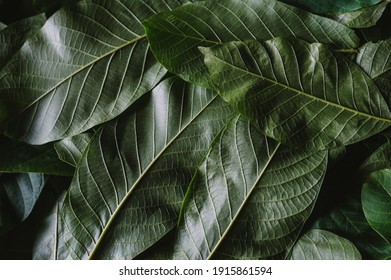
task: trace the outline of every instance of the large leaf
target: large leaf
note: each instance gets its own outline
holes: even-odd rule
[[[64,238],[73,259],[129,259],[134,258],[157,242],[175,227],[186,188],[190,182],[196,168],[208,149],[213,139],[233,113],[232,109],[216,95],[202,88],[187,84],[175,77],[164,81],[149,94],[145,96],[125,115],[103,127],[91,140],[88,149],[79,162],[77,171],[62,208]]]
[[[142,95],[155,86],[166,71],[155,59],[149,49],[141,21],[159,12],[167,11],[181,4],[179,0],[156,1],[130,0],[95,0],[80,2],[73,6],[60,10],[53,15],[34,38],[28,41],[0,73],[0,121],[3,125],[4,134],[34,144],[40,144],[78,134],[96,125],[111,119],[121,113]]]
[[[233,42],[210,48],[202,48],[203,53],[213,81],[223,98],[256,124],[260,130],[268,136],[293,146],[305,146],[313,149],[332,148],[345,145],[359,141],[383,130],[391,124],[391,114],[384,99],[371,79],[355,64],[341,55],[333,53],[325,46],[317,43],[309,44],[300,40],[276,38],[262,43],[254,41],[245,43],[241,42]]]
[[[205,86],[210,86],[208,73],[202,61],[202,56],[197,47],[202,46],[213,46],[222,42],[250,40],[266,40],[276,37],[295,37],[312,42],[320,42],[333,45],[338,48],[352,48],[358,45],[359,40],[352,30],[332,20],[311,14],[290,6],[271,0],[215,0],[211,1],[201,2],[183,6],[171,12],[162,13],[145,20],[144,25],[153,51],[158,60],[169,70],[192,82]]]
[[[376,25],[376,24],[383,14],[386,8],[388,3],[382,1],[382,3],[362,9],[356,11],[344,13],[340,13],[329,15],[329,17],[351,28],[366,28],[371,27]]]
[[[377,4],[383,0],[337,0],[339,1],[333,0],[319,0],[315,1],[301,0],[279,0],[279,1],[301,7],[315,13],[319,13],[323,14],[330,13],[337,13],[348,12],[356,10]]]
[[[362,203],[365,216],[372,227],[383,237],[391,244],[391,169],[384,169],[371,174],[363,186],[362,193]]]
[[[46,19],[46,18],[42,13],[33,17],[25,19],[9,25],[9,26],[0,32],[0,69],[4,67],[4,66],[8,61],[21,47],[27,38],[32,35],[42,27]]]
[[[356,61],[364,70],[375,82],[384,95],[390,107],[391,107],[391,43],[391,39],[386,40],[375,43],[369,42],[360,48]]]
[[[322,230],[313,229],[309,231],[300,238],[293,248],[291,258],[293,260],[361,260],[361,256],[359,252],[355,246],[348,240],[330,232]]]
[[[330,231],[353,242],[354,244],[359,250],[365,259],[386,259],[391,258],[391,245],[374,231],[368,223],[364,215],[361,202],[359,199],[352,198],[350,192],[347,198],[342,201],[340,205],[333,206],[333,209],[324,215],[317,219],[313,227]]]
[[[304,223],[311,212],[321,186],[327,165],[327,151],[316,152],[300,151],[293,152],[271,139],[264,136],[243,117],[236,117],[226,126],[199,168],[187,194],[183,208],[174,258],[197,259],[225,258],[246,259],[270,258],[284,252],[295,241]]]
[[[41,173],[66,176],[72,176],[74,172],[74,168],[68,164],[65,163],[59,159],[52,143],[50,143],[40,146],[35,146],[24,143],[17,142],[0,135],[0,153],[1,157],[0,162],[0,172],[9,173],[21,173],[28,172]]]

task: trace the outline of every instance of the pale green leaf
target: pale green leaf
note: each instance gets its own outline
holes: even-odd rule
[[[208,149],[213,139],[233,113],[232,109],[217,96],[211,92],[199,87],[185,83],[177,78],[171,78],[164,81],[151,92],[138,101],[127,114],[104,126],[91,140],[88,149],[79,162],[77,171],[65,200],[62,210],[64,238],[73,259],[133,259],[153,245],[175,228],[184,194],[196,168]]]
[[[180,5],[182,0],[155,1],[151,0],[93,0],[80,2],[72,6],[60,10],[48,19],[43,27],[34,38],[27,41],[20,50],[0,73],[0,122],[6,135],[33,144],[40,144],[76,135],[119,115],[142,95],[154,87],[167,71],[156,61],[151,52],[141,22],[154,14],[172,9]]]
[[[351,12],[333,14],[329,15],[329,17],[351,28],[366,28],[371,27],[376,25],[376,24],[383,14],[386,8],[388,3],[382,1],[382,3],[362,9]]]
[[[361,256],[360,253],[354,245],[348,240],[330,232],[324,230],[314,229],[309,231],[300,238],[295,245],[292,250],[291,260],[361,260]]]
[[[254,41],[245,43],[241,42],[233,42],[210,48],[202,48],[203,53],[213,81],[221,96],[255,124],[266,135],[294,147],[304,146],[313,149],[333,148],[346,145],[360,141],[389,127],[391,123],[391,114],[384,99],[374,83],[357,65],[343,56],[332,52],[325,45],[317,43],[310,44],[296,39],[277,38],[261,43]]]
[[[224,42],[250,40],[266,40],[276,37],[296,37],[311,42],[320,42],[331,45],[337,48],[348,49],[357,47],[359,43],[358,37],[349,28],[330,19],[314,15],[290,6],[271,0],[215,0],[185,5],[168,13],[161,13],[144,21],[147,35],[156,58],[170,71],[179,75],[186,80],[205,86],[210,86],[210,78],[203,62],[201,53],[197,50],[199,46],[213,46]]]
[[[319,0],[315,1],[307,0],[278,0],[283,2],[300,7],[312,12],[321,14],[341,12],[348,12],[353,11],[370,6],[377,4],[383,0],[323,0]]]
[[[327,150],[314,153],[307,151],[291,151],[273,140],[264,136],[244,118],[240,116],[234,118],[225,128],[215,142],[193,180],[183,206],[174,258],[195,259],[209,259],[213,258],[226,259],[265,259],[284,253],[295,241],[304,223],[310,214],[319,192],[327,166]]]
[[[364,70],[375,82],[378,87],[383,94],[391,108],[391,39],[386,40],[375,43],[369,42],[360,48],[356,61]]]
[[[391,169],[385,169],[372,173],[362,187],[362,203],[365,216],[372,227],[384,238],[391,244]]]

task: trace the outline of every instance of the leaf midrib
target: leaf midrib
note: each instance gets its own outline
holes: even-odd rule
[[[228,65],[236,69],[249,75],[257,77],[257,78],[265,80],[271,83],[287,89],[291,91],[293,91],[320,102],[328,104],[328,105],[336,107],[340,109],[348,111],[354,114],[359,115],[366,117],[370,119],[374,119],[380,121],[388,123],[391,123],[391,119],[388,119],[376,116],[366,113],[347,107],[343,106],[343,105],[331,102],[297,89],[279,82],[252,72],[246,70],[235,65],[231,64],[220,58],[214,55],[210,55],[212,56],[223,63]],[[206,54],[209,55],[211,54]]]
[[[275,155],[279,149],[282,143],[278,143],[269,158],[264,167],[260,172],[253,184],[252,187],[243,201],[240,207],[236,213],[235,214],[228,227],[227,227],[217,243],[213,249],[210,253],[207,259],[210,260],[217,251],[220,246],[227,236],[244,208],[247,204],[247,202],[252,194],[255,188],[258,183],[262,178],[265,172],[274,158]]]
[[[92,260],[97,252],[101,244],[104,239],[117,215],[119,214],[123,207],[126,203],[131,195],[148,172],[164,153],[175,141],[194,121],[196,119],[201,115],[218,96],[219,95],[215,95],[192,119],[190,119],[188,123],[178,131],[178,132],[165,146],[155,157],[150,163],[144,170],[139,177],[133,184],[127,193],[118,205],[117,209],[113,213],[109,219],[99,238],[91,252],[88,259]]]

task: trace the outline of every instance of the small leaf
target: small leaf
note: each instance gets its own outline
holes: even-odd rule
[[[390,108],[391,106],[391,57],[390,53],[391,47],[391,39],[386,40],[375,43],[369,42],[360,48],[356,61],[364,70],[375,82],[378,87],[383,94],[387,101]]]
[[[356,65],[344,57],[332,52],[325,46],[317,43],[309,44],[300,40],[276,38],[262,43],[253,41],[245,43],[241,42],[233,42],[210,48],[201,48],[203,53],[213,81],[223,99],[252,121],[266,135],[279,141],[295,147],[304,146],[311,149],[333,148],[346,145],[360,141],[389,127],[391,123],[391,114],[384,99],[371,79]]]
[[[151,0],[95,0],[93,1],[81,1],[69,7],[61,9],[48,19],[43,27],[32,39],[28,40],[20,50],[0,73],[0,121],[3,133],[12,138],[32,144],[42,144],[76,135],[119,115],[141,96],[155,86],[167,71],[155,59],[150,50],[141,21],[159,12],[167,11],[182,4],[182,0],[155,1]]]
[[[162,81],[151,93],[146,95],[140,100],[124,115],[102,127],[93,137],[88,146],[88,150],[81,159],[62,208],[62,227],[64,231],[64,238],[72,258],[77,259],[132,259],[144,252],[175,228],[185,191],[199,163],[205,155],[212,141],[234,112],[229,105],[225,103],[214,93],[203,88],[186,83],[174,77]]]
[[[209,259],[213,258],[226,259],[262,259],[285,253],[286,249],[291,246],[298,236],[303,225],[311,212],[319,192],[327,166],[327,150],[314,153],[306,151],[290,151],[275,141],[264,136],[243,117],[235,117],[225,128],[216,140],[193,180],[185,199],[174,258],[197,259]]]
[[[59,159],[52,143],[47,144],[40,146],[35,146],[15,141],[0,135],[0,153],[1,157],[0,164],[0,172],[9,173],[26,173],[30,172],[64,176],[72,176],[75,171],[73,167],[68,164],[66,164]]]
[[[330,232],[322,230],[312,229],[302,236],[295,245],[292,250],[291,260],[361,260],[361,256],[359,252],[355,246],[348,240]]]
[[[362,203],[365,216],[372,227],[384,238],[391,244],[391,174],[391,169],[386,169],[372,173],[364,184],[362,190]]]
[[[196,3],[182,6],[170,12],[158,14],[144,21],[147,36],[155,56],[168,70],[179,75],[184,79],[203,86],[210,87],[210,78],[198,48],[200,46],[208,47],[231,41],[257,40],[262,41],[278,37],[296,37],[311,42],[320,42],[344,49],[358,47],[359,40],[352,30],[341,24],[327,18],[317,16],[273,0],[217,0]]]
[[[300,7],[312,12],[321,14],[332,13],[350,12],[377,4],[383,0],[337,0],[339,1],[333,0],[320,0],[316,1],[300,0],[279,0],[279,1]]]
[[[351,12],[332,14],[327,16],[351,28],[366,28],[371,27],[376,25],[376,24],[383,14],[386,8],[388,3],[383,2],[376,5],[365,8]]]

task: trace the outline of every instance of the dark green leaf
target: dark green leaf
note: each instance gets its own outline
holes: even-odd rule
[[[166,71],[155,59],[150,51],[141,21],[159,12],[167,11],[180,5],[183,0],[152,1],[134,0],[96,0],[82,2],[60,10],[50,17],[38,34],[27,42],[0,73],[0,122],[6,135],[33,144],[41,144],[79,134],[94,126],[111,119],[120,114],[141,96],[155,86]]]
[[[348,240],[330,232],[322,230],[316,229],[312,229],[301,237],[295,245],[292,250],[292,254],[291,259],[294,260],[361,260],[361,256],[359,252],[355,246]]]
[[[320,42],[342,48],[352,48],[357,47],[359,40],[352,30],[332,20],[311,14],[287,5],[271,0],[216,0],[185,5],[173,11],[156,15],[143,22],[153,51],[158,60],[169,70],[194,83],[206,86],[210,86],[208,73],[202,60],[202,56],[198,49],[199,46],[214,46],[222,42],[250,40],[266,40],[276,37],[295,37],[312,42]]]
[[[375,43],[369,42],[360,48],[356,61],[364,70],[375,82],[380,90],[382,92],[388,103],[389,107],[391,107],[391,39]]]
[[[376,24],[383,14],[386,8],[388,3],[382,1],[382,3],[362,9],[351,12],[344,13],[340,13],[329,15],[329,17],[351,28],[366,28],[371,27],[376,25]]]
[[[83,133],[73,137],[67,138],[55,143],[54,146],[60,159],[65,162],[71,165],[76,167],[85,150],[88,146],[89,142],[93,136],[93,133]]]
[[[18,173],[31,172],[67,176],[72,176],[74,172],[74,168],[68,164],[66,164],[58,158],[56,151],[54,148],[53,144],[48,144],[40,146],[35,146],[14,141],[0,135],[0,153],[1,157],[0,162],[0,172],[9,173]]]
[[[8,27],[0,31],[0,69],[4,67],[9,60],[22,46],[25,43],[26,39],[30,37],[42,27],[45,22],[46,18],[42,13],[33,17],[25,19],[9,25]]]
[[[383,237],[391,244],[391,169],[385,169],[383,170],[377,171],[371,174],[363,186],[362,193],[362,203],[365,216],[372,227]]]
[[[328,230],[348,239],[355,244],[365,259],[387,259],[391,257],[391,245],[374,231],[368,223],[364,215],[361,202],[351,197],[351,193],[347,194],[348,198],[341,202],[341,204],[334,206],[330,212],[317,219],[313,227],[316,228]]]
[[[239,42],[233,42],[210,48],[202,48],[203,53],[213,81],[223,99],[227,101],[257,125],[260,130],[268,136],[294,147],[305,146],[311,149],[334,148],[360,141],[389,127],[391,123],[391,114],[384,99],[371,79],[355,64],[341,55],[332,52],[322,44],[309,44],[300,40],[276,38],[262,43],[253,41],[245,43]]]
[[[282,253],[294,243],[304,223],[310,214],[320,189],[327,166],[327,151],[313,153],[306,151],[290,151],[275,141],[262,135],[258,130],[242,117],[235,117],[226,127],[218,138],[202,164],[192,182],[184,203],[174,258],[197,259],[226,258],[243,259],[259,259],[269,258]]]
[[[217,96],[208,90],[185,83],[175,77],[164,81],[149,94],[144,96],[127,114],[103,127],[92,139],[85,154],[79,162],[77,171],[62,208],[64,238],[73,259],[132,259],[156,243],[175,227],[186,188],[190,182],[196,168],[208,149],[213,139],[233,113],[232,109]]]
[[[283,2],[300,7],[312,12],[317,13],[324,14],[329,13],[348,12],[353,11],[373,5],[377,4],[383,0],[337,0],[339,1],[333,0],[319,0],[315,1],[303,0],[278,0]]]

